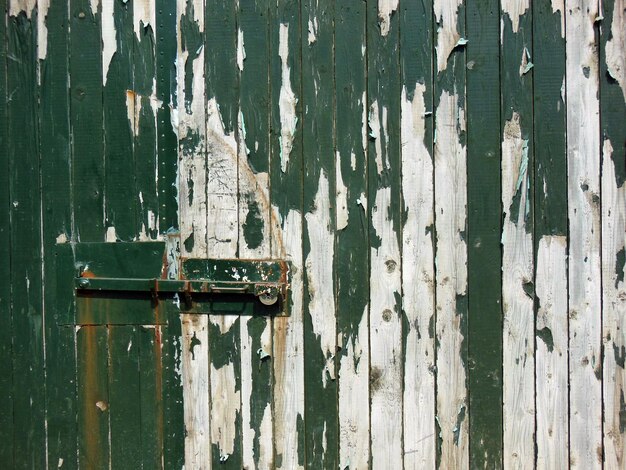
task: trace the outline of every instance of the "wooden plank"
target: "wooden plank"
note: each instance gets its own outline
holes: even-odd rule
[[[0,276],[9,282],[0,283],[0,451],[0,461],[5,462],[8,467],[13,467],[13,445],[14,439],[13,416],[13,385],[11,339],[13,331],[12,326],[11,297],[11,266],[10,262],[11,250],[10,237],[11,229],[9,216],[3,216],[0,220],[0,258],[5,261],[0,268]],[[7,41],[1,41],[0,46],[0,187],[0,205],[4,208],[10,207],[9,174],[10,156],[8,148],[7,93]],[[7,29],[7,19],[4,15],[0,23],[0,37],[6,37]],[[7,0],[0,0],[0,11],[7,12]]]
[[[433,90],[433,4],[413,1],[404,4],[400,12],[400,48],[403,79],[401,110],[401,135],[403,214],[402,256],[403,264],[402,280],[403,302],[404,380],[403,413],[404,435],[404,469],[435,468],[437,438],[435,414],[435,296],[434,247],[434,217]]]
[[[626,68],[624,62],[624,51],[626,47],[626,22],[623,2],[609,1],[603,3],[600,44],[600,108],[602,140],[601,179],[602,235],[602,317],[604,358],[603,363],[603,403],[604,407],[603,426],[604,468],[620,468],[626,466],[626,397],[626,373],[624,369],[624,360],[626,356],[626,285],[624,281],[626,256],[626,128],[623,117],[626,113]]]
[[[143,450],[141,446],[141,403],[148,398],[141,396],[139,369],[139,339],[137,327],[133,326],[109,326],[108,345],[109,432],[110,440],[110,466],[118,468],[124,467],[141,468]],[[130,314],[124,300],[110,300],[110,309],[120,309]]]
[[[567,192],[565,103],[561,92],[565,77],[564,2],[533,1],[533,36],[535,43],[542,45],[533,49],[534,116],[535,180],[533,191],[535,214],[534,224],[536,319],[535,361],[536,413],[536,467],[541,468],[565,468],[568,464],[568,369],[567,255]]]
[[[171,39],[176,36],[178,15],[176,14],[177,2],[166,0],[155,0],[155,8],[157,17],[155,50],[157,79],[156,84],[156,98],[161,104],[157,112],[157,132],[159,225],[160,231],[165,232],[170,229],[178,229],[178,144],[177,140],[178,124],[178,115],[176,71],[175,67],[177,54],[177,42]]]
[[[164,437],[166,432],[171,433],[176,432],[176,427],[164,429],[164,410],[163,389],[164,373],[163,354],[162,350],[164,341],[163,334],[169,334],[168,328],[160,325],[145,325],[140,328],[138,333],[139,347],[139,359],[140,411],[141,421],[140,426],[142,467],[148,469],[155,469],[164,468]],[[159,317],[163,314],[164,307],[159,303]],[[183,442],[182,434],[179,441]]]
[[[533,171],[534,163],[533,140],[533,83],[532,62],[533,46],[532,15],[529,2],[505,1],[500,4],[501,27],[500,72],[502,142],[501,146],[502,216],[503,224],[501,241],[502,251],[503,359],[503,458],[505,468],[533,468],[535,452],[535,395],[534,336],[533,249]]]
[[[41,200],[34,195],[40,194],[37,107],[38,88],[37,73],[37,18],[34,2],[29,4],[13,1],[9,6],[7,25],[7,107],[9,168],[11,247],[12,354],[13,358],[13,427],[25,437],[13,441],[14,463],[16,467],[44,467],[46,459],[45,444],[45,401],[44,374],[42,278]]]
[[[302,106],[302,84],[300,18],[300,4],[287,0],[280,0],[272,18],[270,68],[271,103],[270,166],[270,184],[272,209],[271,244],[271,258],[286,259],[292,263],[291,275],[290,316],[274,318],[273,325],[272,355],[274,382],[273,394],[274,404],[274,462],[277,469],[303,469],[305,464],[304,401],[303,273],[304,269],[302,250],[302,173],[303,169],[302,140]]]
[[[339,436],[339,468],[367,468],[370,460],[369,441],[370,424],[369,409],[369,345],[368,322],[369,288],[368,258],[356,253],[367,253],[369,245],[366,221],[367,213],[363,202],[367,197],[367,136],[367,124],[363,117],[367,115],[366,84],[366,58],[363,54],[366,38],[366,5],[347,1],[336,2],[335,38],[336,142],[335,183],[336,205],[335,222],[336,226],[335,283],[337,317],[338,353],[337,364]]]
[[[207,183],[205,85],[204,74],[204,3],[200,0],[177,0],[177,88],[179,157],[179,221],[181,241],[181,255],[193,257],[207,257]],[[182,369],[185,434],[185,466],[200,467],[211,461],[211,446],[209,400],[210,393],[208,344],[208,317],[203,315],[182,315]]]
[[[241,1],[237,13],[236,62],[228,64],[239,76],[239,113],[237,131],[237,138],[239,218],[238,224],[239,256],[243,258],[270,258],[271,251],[270,224],[271,209],[269,195],[269,170],[270,158],[269,141],[270,99],[269,78],[270,56],[270,17],[273,13],[268,2]],[[272,323],[270,318],[248,317],[240,320],[242,427],[243,467],[248,468],[269,468],[273,467],[272,374]]]
[[[470,0],[466,3],[467,43],[466,60],[470,67],[467,72],[467,122],[472,124],[467,127],[467,207],[468,287],[467,291],[468,309],[468,361],[471,365],[469,377],[470,400],[469,405],[470,467],[502,467],[503,430],[502,425],[502,313],[501,299],[502,291],[500,242],[502,230],[501,216],[500,137],[500,114],[499,25],[498,2]]]
[[[371,459],[374,467],[402,468],[403,456],[402,400],[403,396],[402,378],[404,358],[402,339],[402,302],[401,223],[402,219],[400,133],[401,93],[399,50],[399,19],[397,1],[380,1],[368,3],[367,26],[368,123],[369,131],[368,160],[368,183],[367,205],[369,218],[370,262],[370,280],[369,284],[370,306],[369,318],[370,340]]]
[[[76,340],[74,327],[58,327],[59,311],[69,302],[68,295],[61,296],[57,287],[57,269],[56,244],[70,240],[72,236],[72,184],[70,132],[69,85],[69,21],[67,4],[55,2],[51,4],[41,3],[38,18],[39,37],[38,42],[39,72],[41,87],[39,120],[41,129],[40,158],[42,187],[44,259],[44,301],[46,372],[46,407],[47,465],[65,468],[77,468],[76,383]]]
[[[105,220],[107,241],[129,241],[135,238],[137,231],[137,209],[139,205],[135,182],[135,165],[133,149],[133,135],[137,132],[136,99],[133,92],[133,4],[107,0],[103,0],[101,18],[103,96],[102,94],[105,172],[104,187]]]
[[[465,37],[464,10],[460,3],[450,4],[434,2],[434,12],[437,32],[435,37],[436,45],[435,101],[434,160],[436,256],[435,270],[436,278],[436,310],[433,322],[436,335],[436,376],[437,464],[439,468],[469,467],[468,456],[469,436],[468,432],[467,345],[467,251],[466,240],[467,218],[467,178],[465,75],[466,62],[464,48],[454,48],[461,38]]]
[[[103,188],[104,184],[103,111],[103,97],[102,93],[103,79],[103,57],[101,32],[101,10],[98,2],[87,0],[70,0],[70,50],[69,71],[72,82],[70,107],[71,111],[72,150],[73,154],[72,165],[73,176],[75,236],[77,241],[103,241],[105,236]]]
[[[134,99],[127,102],[134,101],[133,120],[133,150],[135,169],[136,194],[134,200],[138,210],[136,233],[140,239],[155,239],[159,232],[160,213],[158,188],[159,184],[159,171],[157,149],[157,116],[162,106],[167,106],[157,95],[157,67],[155,46],[156,6],[154,0],[135,0],[132,5],[133,9],[133,83]],[[175,42],[170,37],[169,42]],[[165,231],[170,226],[164,226]]]
[[[110,461],[110,441],[109,426],[110,418],[108,380],[108,330],[106,326],[78,327],[76,336],[77,346],[77,376],[78,402],[78,454],[79,468],[108,468]]]
[[[238,159],[237,138],[238,116],[237,84],[237,36],[235,28],[235,6],[224,1],[207,2],[205,16],[207,26],[205,44],[206,49],[205,76],[207,111],[206,116],[208,157],[207,164],[207,221],[208,237],[207,256],[215,258],[232,258],[237,257],[239,224],[238,205]],[[224,316],[218,311],[209,317],[209,366],[211,382],[211,398],[210,402],[212,461],[213,466],[221,465],[227,468],[241,468],[243,464],[242,410],[241,399],[243,389],[242,364],[241,324],[243,320],[233,316]]]
[[[303,128],[303,147],[308,153],[304,160],[303,209],[305,220],[303,228],[303,255],[305,259],[304,289],[305,295],[304,311],[305,399],[305,418],[306,466],[313,468],[334,468],[338,467],[336,443],[338,439],[336,366],[335,362],[336,344],[336,307],[333,286],[335,212],[335,174],[334,135],[335,127],[334,110],[333,49],[334,45],[333,28],[334,5],[304,0],[301,5],[302,80]]]
[[[599,469],[602,464],[602,396],[601,315],[600,200],[600,166],[598,58],[595,45],[596,35],[595,21],[599,14],[597,2],[566,1],[566,75],[568,187],[569,249],[569,310],[570,460],[571,468]]]

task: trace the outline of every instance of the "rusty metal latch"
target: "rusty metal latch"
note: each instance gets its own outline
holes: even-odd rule
[[[141,293],[149,293],[155,303],[161,297],[176,296],[179,300],[181,310],[199,313],[218,313],[224,310],[228,313],[245,313],[249,311],[256,314],[288,315],[290,283],[290,263],[281,260],[201,259],[182,259],[179,279],[95,277],[91,272],[80,273],[73,281],[77,294],[88,295],[92,293],[111,291]],[[250,302],[250,296],[254,296],[261,305],[252,308],[235,310],[227,305],[243,305]]]

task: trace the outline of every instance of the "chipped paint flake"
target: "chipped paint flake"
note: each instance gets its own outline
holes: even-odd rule
[[[522,54],[522,57],[520,65],[519,72],[520,77],[524,75],[530,71],[534,66],[534,65],[531,61],[531,59],[530,54],[527,48],[525,47]]]
[[[310,243],[310,251],[306,259],[306,269],[308,282],[309,308],[314,333],[320,340],[322,354],[327,361],[321,377],[324,387],[326,386],[328,377],[335,379],[334,359],[336,334],[335,329],[333,278],[334,238],[330,223],[330,191],[328,179],[323,170],[320,177],[313,211],[305,215]]]
[[[240,410],[240,392],[237,388],[237,382],[235,377],[234,364],[230,362],[225,365],[217,369],[211,364],[210,369],[212,402],[211,411],[211,442],[218,445],[220,458],[226,458],[234,452],[235,444],[237,416]]]
[[[346,353],[341,355],[340,374],[341,380],[339,390],[339,416],[340,442],[339,446],[341,469],[350,468],[368,468],[369,452],[369,439],[366,433],[369,428],[369,413],[363,411],[360,400],[354,400],[355,396],[363,394],[368,395],[369,385],[369,358],[362,352],[368,350],[368,309],[366,305],[358,327],[357,335],[346,337]]]
[[[37,25],[38,32],[37,33],[37,38],[38,42],[37,46],[38,52],[38,56],[39,60],[43,60],[47,57],[48,34],[47,23],[46,23],[48,11],[50,6],[50,0],[39,0],[38,4]]]
[[[92,14],[93,15],[95,16],[97,14],[100,4],[100,0],[90,0],[90,6]],[[108,0],[103,0],[103,2],[106,1]]]
[[[105,86],[107,82],[109,68],[113,55],[116,53],[117,49],[116,31],[114,19],[114,0],[102,0],[101,28],[102,44],[102,73],[103,85]]]
[[[380,31],[382,36],[387,36],[389,32],[391,24],[391,18],[394,13],[398,7],[398,0],[378,0],[378,15]]]
[[[238,29],[237,40],[237,64],[240,71],[243,71],[244,67],[244,60],[246,59],[246,55],[244,41],[244,37],[242,29]]]
[[[56,244],[60,244],[67,243],[68,241],[67,235],[64,233],[60,233],[56,238]]]
[[[338,150],[336,154],[336,226],[337,230],[342,230],[346,228],[348,224],[348,218],[349,214],[347,200],[347,189],[344,183],[342,175],[340,161],[341,163],[341,157]]]
[[[564,4],[564,0],[551,0],[551,6],[553,13],[559,13],[560,16],[561,26],[560,32],[563,39],[565,35],[565,27]]]
[[[522,17],[529,8],[529,0],[502,0],[501,4],[501,8],[504,13],[508,15],[511,21],[512,25],[512,29],[513,33],[517,33],[519,29],[520,18]]]
[[[626,9],[617,1],[614,8],[610,34],[610,39],[606,44],[606,64],[608,73],[619,85],[622,91],[625,101],[626,99],[626,64],[624,48],[626,44]]]
[[[289,25],[281,23],[279,34],[279,54],[281,61],[281,87],[279,101],[279,109],[281,125],[280,146],[280,151],[281,171],[286,172],[292,147],[297,124],[296,105],[298,101],[292,90],[291,81],[290,69],[288,61],[289,55]]]
[[[434,5],[434,12],[436,20],[438,26],[436,32],[436,42],[437,70],[440,72],[446,69],[449,56],[462,39],[458,31],[457,26],[458,10],[461,4],[461,0],[456,0],[449,2],[442,0],[435,0]]]
[[[155,1],[153,0],[133,0],[132,6],[133,8],[133,25],[135,34],[138,40],[141,40],[141,32],[142,28],[146,28],[150,25],[154,31],[156,22]]]
[[[118,236],[117,236],[115,227],[114,226],[111,226],[107,227],[105,238],[105,242],[112,243],[110,242],[115,242],[118,240]]]
[[[318,24],[317,18],[313,18],[308,20],[308,44],[310,45],[316,42],[317,38]]]
[[[9,7],[9,16],[18,16],[21,12],[25,13],[28,19],[31,19],[32,14],[33,10],[37,4],[37,0],[10,0]]]

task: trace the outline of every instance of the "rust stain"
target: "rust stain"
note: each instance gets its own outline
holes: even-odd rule
[[[79,398],[83,412],[80,432],[84,444],[80,450],[85,454],[81,456],[81,466],[94,467],[102,464],[102,447],[100,441],[100,435],[97,431],[101,420],[100,414],[106,412],[107,407],[99,389],[98,376],[103,372],[98,370],[97,360],[97,344],[95,334],[95,327],[86,327],[81,330],[83,337],[80,354],[85,358],[84,381],[79,388]]]
[[[79,277],[86,278],[95,278],[97,277],[96,274],[88,270],[84,270],[81,274],[81,276]]]

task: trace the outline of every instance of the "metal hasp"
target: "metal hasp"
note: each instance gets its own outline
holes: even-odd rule
[[[290,266],[288,262],[280,260],[205,259],[181,259],[180,279],[93,277],[92,272],[84,272],[73,280],[77,295],[110,291],[140,293],[149,293],[156,303],[161,298],[178,297],[181,310],[196,313],[274,315],[285,316],[289,314],[288,299],[290,280]],[[251,306],[251,296],[257,299]]]

